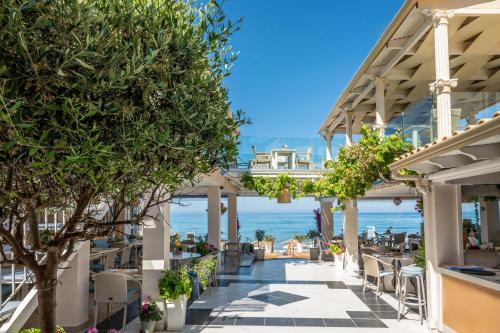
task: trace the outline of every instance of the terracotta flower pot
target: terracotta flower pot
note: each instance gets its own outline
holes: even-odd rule
[[[291,194],[289,189],[287,188],[286,188],[281,191],[279,197],[278,195],[277,202],[280,203],[291,203]]]

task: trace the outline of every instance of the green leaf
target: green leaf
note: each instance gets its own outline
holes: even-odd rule
[[[95,70],[95,68],[81,60],[81,59],[78,58],[74,58],[77,63],[83,67],[90,70]]]
[[[33,156],[34,155],[38,152],[39,148],[37,147],[33,147],[31,148],[30,148],[29,152],[29,156]]]

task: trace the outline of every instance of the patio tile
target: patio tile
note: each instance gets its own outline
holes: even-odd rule
[[[354,320],[343,318],[336,318],[334,319],[324,319],[324,321],[327,327],[356,327],[356,326],[353,321]]]
[[[381,320],[375,319],[353,319],[353,320],[357,327],[372,328],[387,328],[387,327]]]
[[[378,304],[367,304],[367,307],[371,309],[373,311],[395,311],[395,310],[392,306],[388,304],[384,305]]]
[[[253,317],[237,317],[236,320],[235,325],[248,326],[264,326],[265,320],[265,318]]]
[[[380,319],[397,319],[397,311],[374,311],[374,314]],[[404,316],[401,316],[401,318],[404,318]]]
[[[329,289],[348,289],[344,282],[340,281],[330,281],[325,284],[327,285]]]
[[[326,326],[324,320],[320,318],[295,318],[295,326],[300,327],[324,327]]]
[[[373,312],[369,311],[346,311],[349,316],[354,319],[354,318],[359,319],[375,319],[377,318]]]
[[[294,318],[273,317],[272,317],[270,318],[265,318],[265,326],[295,326],[294,323]]]
[[[236,318],[237,317],[231,316],[221,316],[216,318],[210,322],[210,325],[234,325]]]
[[[212,311],[212,309],[189,308],[186,313],[186,324],[189,325],[201,325],[205,324],[209,321],[209,317]]]

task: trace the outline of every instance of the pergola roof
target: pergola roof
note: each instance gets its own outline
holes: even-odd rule
[[[386,122],[398,115],[408,106],[429,94],[429,83],[435,80],[434,65],[434,37],[432,17],[425,14],[439,5],[441,10],[444,5],[456,14],[449,20],[450,73],[452,78],[458,79],[458,86],[452,91],[461,92],[499,91],[500,85],[500,24],[499,16],[500,6],[498,1],[488,3],[484,1],[437,1],[407,0],[354,76],[319,129],[321,135],[345,131],[344,109],[353,113],[353,132],[358,133],[363,123],[372,124],[375,119],[375,89],[374,78],[381,77],[385,82]]]

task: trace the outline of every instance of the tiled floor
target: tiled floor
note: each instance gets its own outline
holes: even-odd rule
[[[398,323],[396,310],[397,304],[395,298],[387,294],[377,298],[373,292],[362,293],[360,277],[353,273],[345,273],[332,262],[315,263],[303,260],[290,259],[288,260],[270,260],[256,263],[253,267],[246,269],[243,275],[220,275],[218,291],[211,296],[207,293],[189,307],[185,332],[246,332],[250,333],[285,332],[332,332],[332,327],[337,333],[350,332],[362,333],[373,332],[394,333],[398,332],[411,333],[420,333],[429,332],[412,312]]]

